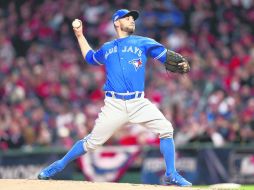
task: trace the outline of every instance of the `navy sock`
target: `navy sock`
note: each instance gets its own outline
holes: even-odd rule
[[[73,146],[66,154],[60,161],[59,159],[59,163],[63,169],[68,163],[69,163],[73,160],[86,153],[86,151],[84,149],[83,142],[84,144],[84,139],[77,141]]]
[[[176,171],[175,166],[175,149],[174,142],[173,138],[161,138],[160,141],[160,150],[164,157],[165,162],[166,166],[166,176],[168,176],[172,173]]]

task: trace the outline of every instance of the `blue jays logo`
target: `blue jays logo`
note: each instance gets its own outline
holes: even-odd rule
[[[139,57],[139,59],[134,59],[128,62],[130,63],[128,64],[132,64],[134,67],[136,71],[141,67],[142,67],[142,61]]]

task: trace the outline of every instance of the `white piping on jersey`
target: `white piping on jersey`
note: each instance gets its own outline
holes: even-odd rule
[[[93,58],[96,63],[100,65],[102,65],[95,57],[93,53]]]
[[[158,59],[164,55],[167,51],[167,50],[166,48],[163,52],[153,59]]]
[[[135,95],[133,94],[137,95],[138,93],[142,93],[142,94],[145,92],[141,91],[130,92],[124,93],[119,93],[112,91],[105,91],[106,94],[108,92],[112,94],[125,95]]]

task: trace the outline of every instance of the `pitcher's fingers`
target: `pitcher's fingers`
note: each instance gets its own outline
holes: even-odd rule
[[[184,66],[182,65],[187,65],[187,62],[182,62],[177,65]]]

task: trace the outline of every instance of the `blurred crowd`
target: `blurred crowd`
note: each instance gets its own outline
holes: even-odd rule
[[[104,67],[88,66],[83,59],[71,26],[72,19],[79,18],[84,22],[84,33],[92,47],[96,49],[106,42],[115,38],[114,28],[111,19],[112,14],[118,9],[123,8],[140,11],[140,17],[136,22],[136,34],[153,38],[167,47],[184,55],[189,59],[191,66],[191,73],[184,75],[168,73],[160,63],[150,60],[147,67],[146,80],[146,95],[165,115],[173,124],[175,131],[175,142],[177,146],[194,143],[210,142],[219,147],[232,143],[246,145],[254,142],[254,27],[254,1],[250,0],[127,0],[26,0],[6,1],[0,0],[0,141],[0,150],[5,150],[13,148],[32,148],[38,146],[51,146],[69,148],[75,141],[84,137],[92,130],[96,118],[103,104],[104,95],[102,88],[104,81]],[[113,136],[107,143],[125,145],[137,144],[144,145],[155,145],[159,142],[157,136],[139,125],[126,125]]]

